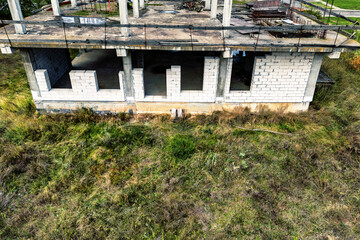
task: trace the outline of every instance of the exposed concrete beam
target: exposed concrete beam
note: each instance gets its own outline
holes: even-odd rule
[[[120,23],[123,24],[129,24],[128,17],[128,11],[127,4],[127,0],[119,0],[119,5]],[[121,33],[124,37],[128,37],[129,35],[129,28],[127,27],[121,27]]]
[[[51,0],[52,8],[54,17],[55,16],[59,16],[61,15],[60,8],[58,0]]]
[[[233,50],[230,48],[226,48],[225,51],[222,52],[222,57],[225,58],[232,58],[233,56]]]
[[[210,18],[212,19],[216,19],[217,15],[218,1],[219,0],[212,0],[211,3],[211,11]]]
[[[143,9],[145,8],[145,0],[140,0],[140,8]]]
[[[317,80],[318,78],[322,63],[324,55],[323,53],[315,53],[314,58],[312,62],[311,68],[310,72],[309,77],[305,91],[304,100],[304,102],[311,102],[313,99],[314,94]]]
[[[8,4],[10,9],[11,15],[13,20],[19,21],[23,21],[23,16],[19,0],[8,0]],[[19,34],[26,34],[26,28],[24,24],[14,24],[15,28],[15,32]]]
[[[133,17],[135,18],[139,18],[139,0],[133,0]]]
[[[77,5],[77,0],[71,0],[71,5],[72,7],[76,7]]]
[[[230,26],[231,15],[232,7],[232,0],[224,0],[223,17],[223,23],[222,21],[224,27]],[[222,37],[228,37],[229,35],[229,30],[225,30],[224,32],[224,36]]]

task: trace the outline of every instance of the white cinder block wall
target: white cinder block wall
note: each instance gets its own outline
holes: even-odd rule
[[[219,57],[205,57],[204,62],[203,85],[203,90],[191,90],[181,91],[181,66],[172,66],[170,70],[168,68],[166,77],[167,79],[167,100],[177,102],[215,102],[217,84],[218,80],[219,64]]]
[[[96,71],[92,70],[74,70],[69,73],[72,87],[71,89],[61,88],[51,88],[48,72],[46,69],[40,69],[35,71],[35,75],[37,80],[40,91],[40,97],[37,92],[33,91],[32,92],[34,100],[50,100],[54,101],[58,100],[77,101],[125,101],[124,84],[124,74],[121,70],[119,73],[119,77],[120,89],[99,89],[98,84]]]
[[[72,90],[77,93],[93,94],[95,93],[99,90],[96,71],[90,70],[74,70],[69,73],[72,87]]]
[[[144,91],[144,82],[143,69],[139,68],[133,69],[133,82],[135,93],[135,101],[151,101],[174,102],[215,102],[216,92],[218,79],[219,67],[219,57],[205,57],[204,60],[203,86],[203,90],[181,90],[181,66],[177,66],[173,65],[171,68],[166,70],[166,88],[167,92],[165,98],[161,96],[145,96]]]
[[[232,60],[227,66],[227,71],[224,90],[224,102],[230,103],[303,103],[306,89],[315,54],[313,53],[287,53],[276,52],[267,54],[263,57],[256,57],[254,67],[250,90],[238,91],[230,91],[231,76],[232,68]],[[166,72],[166,82],[167,96],[145,96],[144,87],[144,73],[142,68],[136,68],[132,70],[132,81],[135,100],[141,102],[172,102],[195,103],[215,103],[216,95],[218,84],[219,65],[220,61],[219,57],[204,57],[203,90],[181,90],[181,66],[172,66]],[[126,94],[124,90],[124,83],[125,79],[124,72],[119,72],[120,89],[99,89],[97,79],[96,71],[86,70],[78,70],[69,72],[72,89],[61,89],[51,88],[51,81],[47,69],[40,69],[35,71],[35,74],[40,91],[32,91],[34,100],[55,101],[99,101],[103,102],[120,101],[126,101]]]
[[[167,69],[166,72],[166,84],[167,96],[167,100],[173,100],[173,101],[180,98],[181,96],[181,66],[171,66],[171,69]]]
[[[144,76],[143,69],[141,68],[135,68],[132,70],[133,84],[135,95],[135,99],[138,100],[143,100],[145,96],[144,80]]]
[[[251,82],[250,90],[246,91],[230,91],[231,74],[228,74],[225,85],[225,101],[232,103],[258,103],[285,102],[292,103],[303,102],[305,91],[311,68],[312,62],[314,58],[314,53],[287,53],[273,52],[275,53],[265,55],[265,57],[256,57],[255,62],[252,81]],[[231,63],[228,67],[228,72],[232,69]]]

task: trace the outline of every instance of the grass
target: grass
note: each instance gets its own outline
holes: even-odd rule
[[[335,0],[334,2],[334,6],[336,6],[340,8],[347,9],[360,10],[360,0]]]
[[[70,114],[55,114],[41,115],[35,112],[20,56],[16,54],[0,56],[0,239],[210,239],[360,239],[360,233],[360,167],[360,73],[349,68],[347,60],[353,57],[353,53],[347,53],[339,60],[325,59],[323,69],[337,81],[334,87],[323,100],[317,94],[309,112],[297,114],[272,113],[264,109],[254,115],[244,108],[233,112],[218,112],[211,115],[187,116],[184,120],[172,122],[169,115],[152,115],[130,116],[126,114],[110,115],[97,115],[86,109]],[[260,128],[292,134],[288,136],[262,132],[247,131],[243,128]]]
[[[347,21],[347,20],[335,17],[330,17],[330,19],[328,18],[325,19],[325,22],[330,24],[333,25],[353,25],[353,23]],[[360,42],[360,32],[358,31],[357,30],[355,36],[355,40],[359,42]],[[360,22],[360,18],[350,17],[349,18],[349,19]],[[345,30],[350,33],[354,33],[356,31],[351,30]]]
[[[233,4],[245,5],[246,3],[253,2],[252,0],[233,0]]]
[[[360,0],[335,0],[334,2],[334,6],[344,9],[360,10]],[[321,7],[326,8],[326,0],[322,0],[324,1],[316,2],[310,2],[313,4]],[[332,1],[333,0],[329,0],[328,3],[327,8],[330,9]]]
[[[310,2],[313,4],[317,6],[318,6],[329,9],[331,8],[331,1],[330,4],[326,5],[326,3],[320,2]]]
[[[344,9],[359,10],[360,10],[360,0],[335,0],[334,2],[334,6]],[[310,2],[313,4],[321,7],[326,8],[326,0],[324,0],[320,2]],[[332,0],[329,0],[327,8],[329,9],[331,6]]]

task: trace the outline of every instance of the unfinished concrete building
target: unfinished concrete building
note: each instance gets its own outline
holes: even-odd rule
[[[127,0],[111,1],[83,1],[71,0],[71,4],[60,8],[58,0],[52,0],[51,9],[23,19],[19,0],[7,0],[13,19],[4,21],[5,27],[0,28],[0,47],[3,54],[12,53],[13,49],[20,49],[34,101],[38,110],[55,111],[67,111],[85,107],[101,112],[167,113],[172,109],[179,109],[191,113],[210,113],[216,110],[232,110],[238,107],[248,107],[255,112],[263,105],[273,110],[295,112],[307,110],[312,100],[322,61],[324,56],[338,57],[341,52],[359,48],[360,44],[341,33],[346,27],[322,25],[304,16],[301,11],[283,5],[277,0],[257,2],[248,8],[232,5],[232,0],[207,0],[203,3],[175,1],[155,1],[133,0],[130,8]],[[70,57],[75,48],[81,51],[74,57]],[[104,11],[108,12],[105,18]]]

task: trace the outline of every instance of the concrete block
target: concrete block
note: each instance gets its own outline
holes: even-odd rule
[[[35,71],[35,75],[40,91],[50,91],[51,89],[51,85],[48,73],[48,71],[43,69],[40,69]]]
[[[178,108],[177,113],[178,118],[183,118],[184,117],[183,113],[183,109],[179,109]]]
[[[333,53],[329,53],[328,56],[330,59],[339,59],[341,55],[341,52],[331,52]]]
[[[13,54],[13,49],[10,47],[1,47],[1,53],[4,54]]]
[[[171,112],[171,118],[174,119],[177,117],[177,110],[174,108],[172,108],[170,112]]]
[[[127,55],[127,50],[122,48],[117,48],[116,51],[117,56],[120,57],[126,57]]]

